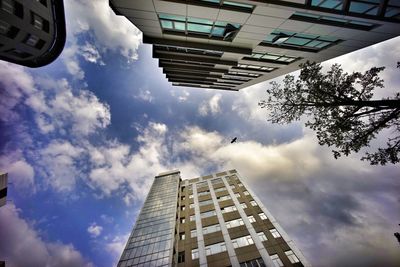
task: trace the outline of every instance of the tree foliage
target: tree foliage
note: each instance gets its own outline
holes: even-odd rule
[[[378,76],[385,67],[374,67],[364,73],[356,72],[349,74],[344,72],[340,65],[336,64],[325,74],[320,64],[307,62],[301,65],[300,75],[297,80],[293,75],[286,75],[281,86],[276,82],[271,83],[272,87],[267,90],[268,100],[263,100],[258,104],[269,111],[269,116],[268,120],[274,123],[288,123],[298,120],[303,116],[309,117],[305,125],[315,131],[320,145],[334,146],[333,154],[335,158],[355,152],[365,147],[369,147],[371,141],[384,129],[390,130],[390,136],[385,147],[371,153],[367,152],[361,160],[368,160],[373,165],[399,162],[400,144],[400,93],[396,93],[392,98],[386,98],[378,100],[373,99],[374,89],[383,88],[383,80]]]

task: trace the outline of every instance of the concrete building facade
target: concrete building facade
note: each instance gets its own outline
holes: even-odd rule
[[[321,62],[397,36],[400,32],[400,2],[396,0],[238,0],[231,1],[218,0],[110,0],[110,5],[116,14],[126,17],[143,32],[143,42],[153,44],[153,57],[159,59],[159,65],[172,85],[230,90],[238,90],[288,73],[298,69],[300,64],[309,61]]]
[[[66,36],[63,0],[0,0],[0,60],[3,60],[25,66],[32,67],[40,67],[48,64],[55,60],[63,50],[65,42]]]
[[[242,267],[259,266],[277,267],[286,266],[311,266],[300,251],[267,209],[245,183],[235,169],[189,180],[181,180],[179,171],[174,171],[161,174],[156,177],[119,261],[118,267],[139,266],[213,266],[217,267],[238,266]]]

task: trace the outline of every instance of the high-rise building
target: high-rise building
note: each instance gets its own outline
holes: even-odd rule
[[[395,0],[231,0],[136,0],[110,0],[110,5],[116,14],[125,16],[143,32],[143,42],[153,44],[153,57],[159,59],[159,65],[172,85],[232,90],[238,90],[288,73],[298,69],[300,64],[309,61],[321,62],[397,36],[400,32],[400,1]]]
[[[0,207],[4,206],[6,203],[7,192],[8,174],[6,173],[4,174],[0,174]]]
[[[235,169],[189,180],[181,180],[180,171],[173,171],[159,174],[155,179],[118,263],[118,267],[139,266],[209,266],[224,267],[231,266],[250,267],[310,266],[302,254],[271,214],[246,184]]]
[[[65,42],[66,36],[64,9],[62,0],[0,0],[0,60],[3,60],[29,67],[40,67],[48,64],[55,60],[63,50]]]

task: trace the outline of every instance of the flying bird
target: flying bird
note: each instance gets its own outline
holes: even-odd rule
[[[233,143],[237,141],[237,137],[234,137],[231,141],[231,143]]]

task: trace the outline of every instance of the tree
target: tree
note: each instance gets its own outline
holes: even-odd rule
[[[370,145],[370,141],[376,138],[376,135],[384,129],[391,130],[391,135],[387,141],[387,146],[372,153],[368,152],[360,159],[369,161],[373,165],[399,162],[400,144],[400,93],[396,93],[392,98],[386,98],[378,100],[373,99],[373,91],[377,88],[383,88],[383,80],[378,75],[385,67],[374,67],[364,73],[354,72],[352,74],[344,73],[340,65],[334,64],[325,75],[320,64],[307,62],[300,66],[301,70],[299,77],[296,81],[294,75],[287,75],[283,81],[283,87],[275,81],[271,83],[272,87],[266,91],[269,95],[268,99],[259,102],[259,106],[269,111],[269,122],[283,124],[298,120],[303,116],[310,117],[305,125],[315,131],[320,145],[334,146],[337,148],[332,151],[335,158],[355,152]],[[400,69],[400,63],[396,66]]]

